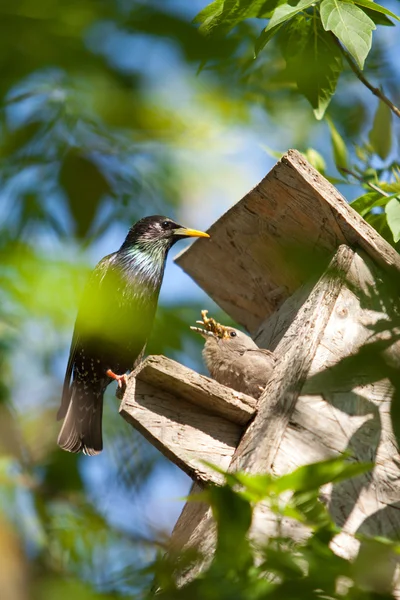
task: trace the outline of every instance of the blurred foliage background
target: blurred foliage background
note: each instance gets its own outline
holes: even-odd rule
[[[360,212],[395,246],[400,238],[398,156],[398,117],[374,96],[358,76],[365,56],[356,49],[347,58],[339,31],[333,31],[342,45],[336,48],[321,24],[318,3],[291,2],[292,14],[271,0],[216,0],[207,9],[204,0],[136,0],[0,0],[0,276],[0,349],[1,371],[0,394],[0,598],[10,600],[69,598],[83,599],[142,596],[153,575],[140,570],[153,560],[179,514],[182,496],[189,488],[189,480],[156,452],[118,416],[117,401],[109,391],[104,413],[105,452],[93,459],[60,452],[55,443],[59,426],[55,419],[76,309],[87,273],[102,256],[118,248],[130,224],[146,214],[163,213],[190,227],[205,228],[263,177],[283,150],[294,146],[335,183]],[[163,353],[201,371],[200,342],[188,329],[204,307],[226,322],[212,303],[169,261],[150,352]],[[387,10],[398,11],[397,3],[385,1],[386,13],[372,8],[363,0],[365,12],[377,27],[363,73],[396,104],[400,103],[398,22]],[[307,33],[312,22],[323,51],[310,57]],[[371,24],[364,24],[372,37]]]

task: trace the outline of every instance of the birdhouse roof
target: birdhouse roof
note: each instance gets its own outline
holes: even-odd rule
[[[210,227],[211,240],[200,239],[175,258],[178,265],[187,273],[233,318],[254,333],[264,319],[271,314],[315,272],[320,274],[321,269],[339,246],[345,244],[363,249],[378,265],[400,272],[400,256],[364,219],[349,206],[344,197],[295,150],[289,150],[258,185]]]

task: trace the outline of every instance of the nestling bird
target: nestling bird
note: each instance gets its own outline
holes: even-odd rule
[[[103,396],[106,388],[114,378],[120,386],[125,379],[127,372],[142,355],[153,324],[168,251],[177,240],[189,237],[209,237],[207,233],[182,227],[167,217],[157,215],[143,218],[132,227],[119,250],[103,258],[97,265],[88,280],[76,320],[64,382],[61,405],[57,415],[58,419],[65,417],[58,439],[59,447],[71,452],[83,451],[86,455],[94,455],[102,451],[102,420]]]
[[[206,317],[208,311],[204,310],[201,313],[203,321],[196,321],[204,327],[191,327],[191,329],[204,337],[206,341],[202,353],[205,364],[211,375],[217,382],[254,397],[259,398],[273,371],[275,360],[273,353],[265,349],[260,349],[250,337],[237,329],[221,325],[211,318]]]

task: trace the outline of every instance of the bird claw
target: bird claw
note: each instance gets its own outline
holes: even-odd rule
[[[127,376],[126,374],[120,375],[115,374],[111,369],[106,370],[106,375],[111,378],[116,380],[118,385],[119,386],[117,387],[122,389],[126,387],[127,383]]]

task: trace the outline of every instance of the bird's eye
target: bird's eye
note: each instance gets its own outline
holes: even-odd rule
[[[162,228],[166,230],[170,228],[171,226],[171,221],[165,221],[161,223]]]
[[[231,331],[230,333],[230,337],[232,337],[232,338],[237,336],[237,333],[235,331]]]

